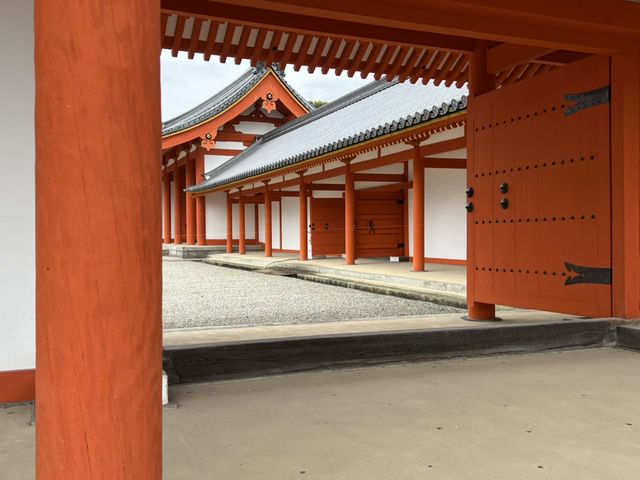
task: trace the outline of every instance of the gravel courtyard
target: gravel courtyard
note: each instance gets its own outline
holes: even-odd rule
[[[419,301],[369,293],[356,290],[304,281],[296,278],[275,276],[164,257],[163,262],[163,325],[167,330],[171,328],[249,326],[329,322],[372,318],[443,314],[463,311],[455,308]]]

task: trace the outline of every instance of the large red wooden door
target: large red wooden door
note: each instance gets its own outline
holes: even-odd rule
[[[472,130],[468,182],[473,192],[468,200],[470,240],[470,297],[476,302],[493,303],[597,317],[611,315],[611,219],[610,180],[609,57],[591,57],[546,74],[475,98],[469,116],[469,126]]]
[[[311,236],[312,256],[325,255],[340,255],[345,253],[345,203],[344,198],[315,198],[311,197]]]
[[[357,258],[396,256],[404,255],[404,214],[403,205],[404,199],[402,191],[394,192],[376,192],[356,191],[356,254]]]

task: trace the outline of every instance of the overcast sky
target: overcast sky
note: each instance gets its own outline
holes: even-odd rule
[[[194,60],[188,60],[186,52],[180,52],[177,58],[172,57],[169,51],[163,49],[161,57],[162,77],[162,120],[167,120],[180,114],[210,97],[237,78],[251,65],[247,60],[236,66],[233,59],[228,59],[224,65],[217,56],[212,56],[210,62],[204,62],[202,54],[196,54]],[[289,65],[285,70],[287,82],[308,100],[316,100],[331,101],[371,81],[372,77],[363,81],[358,73],[352,78],[348,78],[344,71],[339,77],[334,74],[332,69],[327,75],[322,75],[318,69],[314,74],[308,74],[305,66],[299,72],[295,72]]]

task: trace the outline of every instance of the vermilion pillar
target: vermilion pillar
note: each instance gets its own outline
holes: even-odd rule
[[[232,226],[233,228],[232,201],[228,190],[226,193],[226,207],[227,215],[226,213],[227,225],[227,237],[226,241],[227,253],[233,253],[233,233]]]
[[[171,243],[171,187],[170,176],[169,172],[165,169],[163,177],[163,241],[166,245]]]
[[[352,172],[349,160],[346,163],[345,184],[345,250],[346,264],[351,265],[355,264],[356,251],[355,244],[355,188],[353,172]]]
[[[614,317],[638,318],[640,314],[640,254],[638,246],[640,242],[640,158],[640,51],[629,51],[611,56],[611,125],[612,199],[612,304]]]
[[[205,196],[200,196],[196,198],[196,229],[197,245],[206,245],[206,211]],[[195,164],[195,182],[196,184],[200,183],[203,179],[202,175],[204,174],[204,150],[198,149]]]
[[[412,204],[413,216],[413,272],[419,272],[424,271],[424,228],[425,206],[425,196],[424,187],[425,183],[424,174],[424,159],[420,153],[420,148],[419,143],[413,144],[413,200]]]
[[[186,204],[186,222],[187,226],[186,237],[186,241],[187,245],[195,245],[196,241],[196,210],[195,199],[190,193],[184,193],[184,196]],[[193,185],[194,185],[195,169],[195,164],[194,160],[188,158],[185,162],[185,189]]]
[[[271,191],[268,186],[268,181],[265,181],[265,193],[264,197],[265,215],[265,257],[272,257],[272,206]]]
[[[245,222],[245,205],[243,196],[240,190],[238,203],[239,211],[239,254],[246,254],[246,235],[245,231],[246,227]]]
[[[304,172],[299,173],[299,217],[300,239],[300,252],[299,256],[300,260],[308,260],[307,246],[308,244],[307,227],[307,189],[304,180]]]
[[[404,250],[404,256],[408,257],[410,256],[409,233],[409,205],[408,201],[409,195],[409,189],[406,185],[403,189],[404,200],[403,201],[403,228]],[[408,160],[403,163],[403,180],[407,185],[408,179]]]
[[[475,51],[470,55],[469,76],[469,98],[468,111],[472,111],[474,97],[493,90],[495,77],[487,73],[486,64],[487,43],[478,41]],[[474,320],[495,320],[495,305],[474,301],[473,277],[474,255],[473,228],[470,217],[468,217],[467,224],[467,288],[468,318]],[[467,139],[467,158],[468,186],[474,182],[471,176],[474,155],[473,144],[473,130],[468,124],[465,128]]]
[[[162,476],[162,454],[161,243],[161,139],[159,46],[160,30],[160,2],[156,0],[114,0],[107,5],[100,1],[69,2],[39,0],[34,3],[35,12],[36,272],[36,479],[43,480],[133,479],[160,480]]]
[[[174,196],[174,244],[182,244],[182,202],[184,195],[182,188],[182,181],[180,169],[177,164],[177,159],[174,165],[173,174]]]

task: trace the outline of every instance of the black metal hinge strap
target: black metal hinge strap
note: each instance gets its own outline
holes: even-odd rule
[[[565,94],[564,97],[567,102],[572,103],[576,104],[568,107],[564,116],[567,117],[571,115],[587,108],[610,102],[611,92],[610,86],[606,86],[601,88],[590,91],[577,94]]]
[[[574,274],[566,278],[565,285],[590,284],[595,284],[612,285],[612,269],[610,268],[589,267],[581,266],[565,262],[565,266],[569,274]]]

